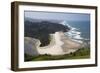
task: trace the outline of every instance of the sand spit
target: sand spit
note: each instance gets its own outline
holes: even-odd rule
[[[78,42],[74,41],[71,39],[65,36],[63,32],[55,32],[55,34],[50,34],[51,37],[51,41],[49,45],[43,47],[40,47],[40,44],[41,44],[40,41],[38,39],[34,39],[35,38],[25,37],[25,42],[26,44],[24,46],[25,49],[27,49],[27,50],[25,50],[25,53],[27,53],[27,54],[31,54],[31,55],[39,55],[39,54],[50,54],[50,55],[64,55],[64,54],[69,54],[69,53],[77,51],[80,48],[82,47],[82,43],[78,43]],[[30,51],[32,51],[33,50],[34,51],[33,53],[32,52],[30,53]],[[28,48],[30,50],[29,52],[27,52],[28,51]],[[27,44],[28,47],[26,47],[26,44]],[[31,45],[31,46],[28,46],[28,45]],[[35,53],[36,50],[36,53]],[[34,41],[34,40],[36,40]],[[26,40],[27,39],[27,40]],[[34,43],[35,42],[35,43]]]

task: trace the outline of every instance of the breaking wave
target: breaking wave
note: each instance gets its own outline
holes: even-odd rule
[[[61,24],[62,24],[69,27],[71,29],[69,31],[64,34],[66,35],[70,38],[71,38],[75,41],[80,43],[84,43],[83,42],[82,40],[85,38],[81,37],[81,33],[83,33],[79,31],[79,29],[71,26],[65,21],[61,22]]]

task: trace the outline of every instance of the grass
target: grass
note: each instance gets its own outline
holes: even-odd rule
[[[36,56],[32,56],[25,54],[25,59],[23,60],[28,61],[38,61],[51,60],[56,60],[69,59],[83,59],[90,58],[90,48],[82,48],[73,53],[62,55],[52,56],[47,54],[43,55]]]

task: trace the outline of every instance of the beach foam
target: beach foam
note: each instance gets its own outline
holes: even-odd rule
[[[61,22],[61,24],[62,24],[69,27],[71,29],[69,31],[64,34],[71,38],[75,41],[80,43],[84,42],[82,40],[85,38],[81,37],[81,33],[78,28],[76,28],[69,25],[71,24],[69,24],[65,21]]]

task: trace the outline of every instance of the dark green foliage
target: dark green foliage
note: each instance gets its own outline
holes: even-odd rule
[[[29,54],[24,54],[24,59],[25,61],[29,61],[32,60],[33,56],[27,55]]]

